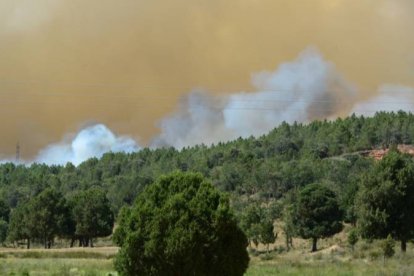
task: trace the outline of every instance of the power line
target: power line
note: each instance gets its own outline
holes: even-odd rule
[[[293,108],[285,103],[301,103],[314,104],[323,103],[336,105],[341,104],[355,105],[361,103],[372,108],[376,105],[388,105],[388,110],[392,106],[392,109],[407,109],[411,110],[414,104],[406,101],[378,100],[369,100],[357,102],[356,100],[352,99],[347,100],[343,98],[337,99],[303,99],[303,97],[293,97],[277,98],[282,93],[288,93],[292,94],[299,93],[306,95],[313,93],[313,90],[296,90],[275,90],[255,91],[248,93],[225,94],[218,96],[205,94],[201,94],[201,100],[204,95],[207,99],[206,104],[192,105],[185,105],[185,100],[189,98],[188,94],[180,97],[183,101],[184,105],[179,105],[175,110],[185,109],[187,107],[193,109],[208,109],[220,111],[229,110],[235,110],[279,112],[285,110],[336,112],[337,108],[330,106],[325,107],[321,106],[308,106],[301,108]],[[76,107],[85,106],[101,107],[105,108],[119,104],[132,106],[143,109],[148,108],[154,108],[146,104],[138,105],[130,101],[127,103],[115,100],[140,100],[145,102],[152,101],[162,101],[177,102],[177,96],[173,95],[149,95],[145,96],[135,95],[118,95],[103,93],[85,93],[81,94],[77,93],[59,92],[20,92],[17,96],[15,92],[0,92],[0,97],[6,97],[6,101],[0,102],[0,105],[27,104],[39,105],[44,104],[54,104],[59,105],[65,103],[64,107],[72,108],[74,106],[68,103],[66,97],[76,100]],[[42,81],[30,81],[0,80],[2,83],[23,84],[41,83],[52,84],[62,84],[68,86],[76,85],[83,86],[117,87],[130,87],[131,85],[116,83],[85,83]],[[21,97],[55,97],[61,98],[59,100],[53,101],[42,99],[38,101],[30,101],[31,99]],[[265,99],[257,93],[270,93],[269,99]],[[380,111],[378,110],[369,110],[365,109],[357,112],[366,113]],[[78,100],[80,98],[91,98],[95,102],[90,102]],[[404,90],[407,94],[414,94],[414,90]],[[337,93],[337,91],[323,91],[326,93]],[[151,88],[161,87],[159,86],[146,86]],[[393,88],[387,92],[394,92]],[[382,89],[381,93],[388,93]],[[222,105],[216,104],[222,101]],[[276,98],[272,97],[273,93]],[[259,99],[254,97],[262,97]],[[396,107],[392,105],[400,105]],[[108,99],[112,101],[105,101]]]
[[[352,104],[358,101],[355,100],[333,99],[303,99],[303,97],[296,97],[277,99],[270,97],[267,99],[255,99],[252,97],[264,97],[262,96],[257,96],[257,93],[270,93],[274,94],[287,93],[282,90],[268,90],[270,91],[251,92],[251,93],[223,95],[217,96],[211,96],[206,93],[206,98],[212,101],[225,101],[235,103],[239,102],[258,103],[285,102],[323,103],[348,103]],[[49,92],[34,92],[29,93],[22,93],[18,96],[29,96],[36,97],[40,96],[63,97],[72,97],[75,99],[84,97],[85,98],[93,98],[94,100],[106,98],[111,99],[134,99],[146,101],[151,100],[165,100],[170,101],[180,99],[185,99],[189,97],[188,94],[183,96],[167,95],[159,96],[149,95],[145,96],[135,95],[126,95],[100,94],[81,94]],[[406,101],[401,101],[369,100],[363,101],[362,102],[370,104],[410,104]],[[0,96],[7,96],[12,98],[16,98],[16,93],[10,92],[0,92]],[[414,98],[414,89],[411,94]],[[242,99],[242,97],[246,97],[249,99]],[[329,94],[329,91],[325,92]],[[305,94],[312,92],[306,92]]]
[[[32,80],[14,80],[0,79],[0,83],[6,84],[25,85],[34,84],[55,85],[71,87],[71,86],[90,87],[108,87],[119,88],[117,87],[140,89],[180,89],[190,91],[209,91],[218,92],[218,91],[205,88],[201,85],[178,85],[163,85],[159,83],[153,84],[142,84],[135,82],[83,82],[66,81]],[[231,89],[223,89],[219,92],[225,93],[230,90],[235,91],[235,93],[242,93],[249,92],[245,94],[257,92],[266,92],[289,93],[299,93],[308,92],[308,89],[257,89],[252,91],[251,88],[232,87]],[[379,91],[373,91],[349,88],[342,90],[355,91],[363,93],[376,93]],[[395,92],[395,89],[381,89],[381,92]],[[407,87],[407,91],[410,93],[414,93],[414,89]],[[323,92],[336,92],[339,90],[323,90]],[[402,93],[402,90],[398,91]]]
[[[198,105],[194,106],[191,106],[191,108],[175,108],[172,112],[172,114],[180,113],[185,112],[185,113],[192,112],[188,109],[195,110],[206,110],[218,112],[233,111],[260,112],[264,112],[268,113],[275,112],[279,113],[282,112],[290,112],[294,111],[301,112],[319,112],[329,114],[333,114],[341,111],[337,108],[331,107],[313,107],[295,108],[290,106],[276,107],[251,107],[247,106],[243,107],[209,106]],[[361,114],[373,114],[377,112],[386,111],[398,111],[396,110],[414,111],[414,106],[411,108],[406,108],[402,107],[382,109],[358,109],[352,110],[351,108],[343,109],[342,111],[347,110],[347,109],[354,113]],[[91,106],[101,108],[107,110],[108,106],[104,104],[90,103],[83,103],[77,105],[78,109],[80,105],[86,106],[86,108]],[[132,107],[138,108],[142,110],[153,109],[153,106],[145,105],[136,105],[132,104]],[[73,109],[73,106],[66,104],[66,105],[57,107],[60,111],[63,108],[68,108]],[[118,108],[126,106],[124,103],[119,103]],[[40,103],[32,102],[33,105],[38,105]],[[3,104],[7,106],[10,104],[6,103],[0,103],[0,105]],[[43,114],[40,111],[39,114]],[[48,114],[52,112],[48,112]]]
[[[350,105],[361,104],[365,106],[387,105],[391,107],[398,108],[394,105],[400,105],[399,108],[414,108],[414,102],[412,103],[405,101],[377,101],[373,100],[371,101],[359,102],[348,100],[314,100],[292,99],[259,100],[258,100],[240,100],[236,100],[224,101],[223,105],[212,104],[208,102],[205,104],[193,104],[181,106],[182,107],[212,109],[241,110],[245,109],[250,110],[270,110],[287,109],[292,105],[282,105],[285,103],[298,103],[315,104],[322,103],[339,105],[337,104],[346,104]],[[133,102],[106,101],[98,96],[94,101],[95,102],[84,101],[73,98],[77,106],[100,106],[121,105],[125,106],[126,105],[144,108],[153,108],[153,106],[149,106],[147,103],[143,104],[137,104]],[[5,101],[1,101],[0,105],[4,105],[8,106],[14,104],[31,104],[35,105],[48,104],[57,104],[55,105],[64,104],[68,107],[71,107],[70,102],[58,100],[54,99],[42,100],[23,99],[21,98],[11,99],[10,98]],[[324,108],[320,106],[318,109],[327,109],[331,108],[336,110],[338,108],[332,107],[326,107]],[[303,108],[308,108],[308,106]]]

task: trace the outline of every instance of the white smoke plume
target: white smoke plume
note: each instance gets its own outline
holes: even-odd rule
[[[257,73],[252,75],[252,83],[255,88],[253,92],[239,92],[222,96],[214,96],[202,91],[194,91],[181,100],[176,112],[164,118],[160,123],[160,134],[152,140],[150,147],[172,146],[180,149],[184,147],[203,143],[208,145],[214,143],[223,142],[240,137],[257,136],[266,133],[284,121],[290,123],[296,122],[304,123],[317,119],[332,119],[342,114],[353,114],[371,116],[378,111],[396,111],[401,110],[414,112],[414,88],[395,85],[384,85],[378,89],[377,95],[368,100],[358,102],[358,90],[339,73],[333,64],[325,60],[320,53],[313,48],[309,48],[300,54],[296,60],[280,65],[276,70]],[[98,124],[82,129],[77,135],[69,135],[59,143],[53,144],[40,151],[36,158],[28,164],[33,162],[51,164],[63,164],[70,162],[77,165],[92,157],[100,157],[107,152],[135,152],[140,150],[138,143],[129,137],[116,135],[104,125]],[[8,162],[5,158],[1,163]]]
[[[357,115],[372,116],[378,111],[396,112],[402,110],[408,112],[414,112],[414,88],[398,85],[394,85],[388,84],[381,86],[378,90],[378,95],[368,100],[356,103],[351,113],[355,113]]]
[[[226,103],[226,99],[219,97],[214,97],[200,91],[196,91],[186,96],[179,104],[178,111],[170,116],[163,119],[160,124],[161,130],[161,134],[153,140],[152,147],[172,146],[178,148],[204,143],[209,144],[221,141],[226,141],[236,137],[236,133],[225,125],[225,120],[222,106]]]
[[[152,146],[173,146],[179,148],[202,143],[206,144],[233,139],[239,137],[264,134],[284,121],[291,123],[295,121],[302,122],[331,117],[342,111],[351,109],[356,99],[356,89],[341,76],[333,64],[324,60],[320,53],[313,48],[309,48],[299,55],[297,59],[291,62],[280,65],[275,71],[255,73],[252,77],[252,83],[257,90],[249,93],[241,92],[226,96],[212,96],[198,92],[191,93],[181,103],[177,112],[162,120],[160,125],[161,133],[153,142]]]
[[[72,139],[65,139],[59,143],[51,145],[40,151],[34,162],[49,164],[65,164],[68,162],[78,165],[89,158],[96,157],[100,157],[107,152],[126,152],[128,153],[138,151],[140,148],[134,140],[130,138],[122,136],[117,136],[103,124],[98,124],[83,129]]]

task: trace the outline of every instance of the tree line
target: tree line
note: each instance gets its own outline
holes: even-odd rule
[[[27,248],[30,248],[31,242],[36,242],[44,245],[44,248],[51,248],[56,237],[71,240],[70,247],[73,247],[77,240],[80,246],[93,246],[93,239],[110,235],[112,231],[114,223],[114,215],[110,209],[110,205],[105,193],[101,188],[91,188],[87,190],[77,192],[67,199],[59,192],[53,188],[47,188],[27,201],[21,203],[11,210],[7,231],[8,235],[2,235],[3,243],[7,236],[8,242],[17,243],[25,240]]]
[[[266,135],[259,137],[250,137],[208,146],[200,145],[179,150],[172,148],[144,149],[136,153],[107,153],[101,159],[92,158],[76,167],[69,163],[64,166],[48,166],[41,164],[26,166],[9,163],[0,165],[0,237],[9,237],[9,241],[28,240],[40,242],[47,247],[52,246],[54,237],[62,237],[87,246],[104,230],[91,230],[87,223],[102,220],[91,215],[94,201],[84,200],[99,193],[103,199],[95,202],[105,202],[105,213],[109,215],[107,226],[124,206],[131,206],[139,195],[162,175],[177,171],[199,173],[221,191],[229,194],[231,204],[242,227],[252,243],[270,241],[276,237],[271,235],[271,220],[283,219],[289,245],[292,237],[301,233],[294,227],[298,221],[297,212],[300,208],[293,203],[300,202],[302,190],[315,183],[329,190],[322,201],[330,202],[328,195],[334,195],[338,208],[334,213],[342,220],[356,225],[362,216],[359,212],[368,200],[360,199],[362,191],[368,187],[382,184],[381,179],[399,180],[401,176],[389,176],[380,173],[374,160],[353,153],[358,151],[401,144],[411,144],[414,140],[414,115],[405,112],[389,113],[381,112],[370,118],[353,116],[332,121],[315,121],[308,124],[282,124]],[[366,218],[380,218],[388,224],[393,224],[388,213],[374,214],[367,211]],[[380,233],[391,232],[398,239],[410,240],[384,226]],[[376,178],[367,177],[367,172],[375,171]],[[248,218],[256,208],[258,213]],[[36,227],[32,226],[33,221],[46,223],[35,223]],[[393,194],[401,199],[403,195]]]
[[[299,237],[312,240],[312,252],[316,252],[318,239],[332,236],[343,229],[344,214],[340,207],[337,194],[325,184],[317,183],[308,184],[277,201],[265,202],[257,202],[247,205],[239,215],[238,222],[231,209],[228,198],[200,174],[177,172],[162,177],[153,184],[148,186],[137,198],[132,207],[122,207],[118,221],[119,225],[114,234],[113,241],[122,248],[115,259],[115,266],[120,275],[243,275],[247,268],[249,260],[246,248],[249,243],[254,243],[257,248],[258,242],[268,246],[276,241],[275,220],[283,221],[287,248],[293,246],[291,237]],[[400,153],[397,149],[393,149],[364,176],[359,184],[360,188],[355,199],[356,219],[353,223],[355,227],[350,231],[348,242],[352,247],[358,242],[359,236],[368,239],[380,238],[385,239],[382,245],[385,258],[394,255],[394,240],[400,240],[402,253],[406,251],[406,243],[414,238],[414,226],[412,215],[414,208],[414,161],[411,155]]]
[[[377,239],[392,239],[400,241],[402,252],[406,252],[408,242],[414,240],[414,219],[412,215],[414,211],[414,160],[411,155],[399,152],[395,146],[381,161],[374,164],[369,170],[362,174],[356,188],[352,202],[352,215],[347,214],[345,209],[340,206],[339,195],[325,183],[311,183],[299,189],[293,189],[279,200],[270,202],[253,200],[245,203],[240,214],[241,226],[250,241],[257,246],[258,242],[265,244],[273,243],[277,236],[272,224],[276,219],[283,222],[282,229],[286,237],[286,249],[292,248],[292,237],[299,237],[312,240],[312,252],[317,251],[317,239],[333,236],[342,230],[344,222],[351,223],[353,227],[349,235],[349,242],[352,247],[357,243],[359,236],[368,240]]]

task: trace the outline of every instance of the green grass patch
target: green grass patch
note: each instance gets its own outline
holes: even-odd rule
[[[414,251],[411,247],[406,254],[397,251],[396,255],[390,259],[384,260],[378,252],[379,248],[377,242],[366,244],[362,243],[353,251],[339,248],[331,251],[322,250],[313,254],[306,250],[297,248],[288,252],[279,253],[277,249],[269,253],[254,251],[255,255],[251,254],[251,262],[246,274],[248,276],[283,275],[327,275],[339,275],[343,276],[354,275],[366,276],[371,275],[414,275]],[[72,275],[117,275],[113,266],[113,257],[116,251],[110,248],[102,249],[96,248],[89,251],[75,250],[29,250],[14,250],[0,252],[0,275]],[[366,252],[365,256],[362,252]]]
[[[371,263],[366,263],[361,261],[345,262],[333,262],[323,261],[325,262],[305,263],[284,262],[272,263],[252,263],[246,274],[248,276],[280,275],[301,275],[320,276],[340,275],[344,276],[359,275],[414,275],[414,267],[409,265],[400,267],[394,263],[382,264],[381,262]]]
[[[20,252],[14,252],[0,253],[0,258],[31,258],[35,259],[52,258],[63,258],[84,259],[111,259],[115,256],[112,254],[104,254],[96,252],[74,251],[62,252],[50,251],[22,251]]]
[[[0,275],[57,275],[62,276],[69,275],[73,276],[82,275],[86,276],[117,275],[113,268],[112,260],[98,259],[73,259],[62,258],[58,259],[54,258],[7,258],[5,259],[0,259]]]

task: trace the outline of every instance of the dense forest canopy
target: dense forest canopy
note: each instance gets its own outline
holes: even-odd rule
[[[402,112],[390,113],[381,112],[372,117],[358,117],[354,115],[346,118],[332,121],[315,121],[308,124],[295,123],[291,125],[284,123],[266,135],[221,143],[209,146],[200,145],[179,150],[172,148],[144,149],[135,153],[107,153],[100,159],[92,158],[76,167],[69,163],[64,166],[50,166],[35,164],[28,166],[9,163],[0,165],[0,200],[6,208],[13,209],[30,201],[45,190],[50,188],[69,202],[73,202],[79,196],[79,192],[95,189],[102,191],[109,201],[110,208],[115,216],[124,205],[131,205],[138,194],[161,175],[178,170],[199,172],[221,190],[230,193],[233,205],[236,210],[241,210],[246,200],[274,201],[280,199],[290,191],[312,183],[318,182],[330,187],[338,196],[340,206],[349,222],[355,220],[354,202],[361,176],[372,167],[374,161],[354,153],[363,150],[387,147],[398,144],[411,144],[414,140],[414,114]],[[8,221],[8,216],[2,219]]]

